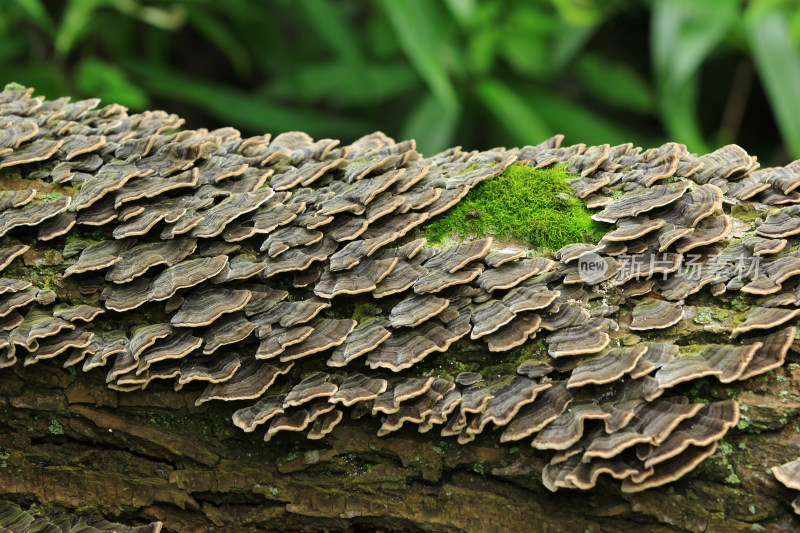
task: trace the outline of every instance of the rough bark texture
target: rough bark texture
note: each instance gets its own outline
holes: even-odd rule
[[[226,419],[233,410],[218,402],[197,409],[193,404],[199,390],[175,392],[159,384],[138,393],[117,393],[106,388],[101,371],[76,376],[47,362],[32,369],[19,366],[0,374],[0,497],[25,505],[35,503],[77,511],[94,510],[109,518],[137,524],[161,519],[169,532],[322,530],[485,531],[786,531],[800,528],[789,504],[795,495],[769,475],[768,468],[794,458],[800,445],[799,369],[793,364],[737,387],[743,411],[742,429],[729,432],[714,456],[687,477],[671,485],[631,495],[621,494],[617,483],[603,478],[599,488],[588,493],[565,491],[549,493],[539,479],[548,456],[525,447],[496,446],[496,436],[487,436],[465,446],[404,430],[384,439],[374,436],[379,425],[373,420],[344,421],[326,440],[312,442],[283,432],[266,444],[256,435],[242,433]],[[709,382],[701,390],[710,397],[724,397],[731,391]]]

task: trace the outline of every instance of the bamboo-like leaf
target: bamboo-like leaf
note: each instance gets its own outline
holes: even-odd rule
[[[95,10],[107,2],[105,0],[69,0],[64,10],[59,27],[56,33],[54,44],[56,52],[62,56],[66,55],[72,48],[76,42],[91,26],[92,17]]]
[[[680,84],[665,84],[660,88],[658,101],[661,118],[670,139],[685,144],[691,151],[700,153],[709,152],[711,149],[702,132],[697,114],[696,104],[697,96],[697,81],[695,76]]]
[[[248,128],[254,131],[277,133],[293,130],[302,130],[314,136],[326,136],[343,137],[360,135],[369,128],[364,122],[311,111],[296,109],[284,104],[278,104],[231,87],[202,81],[145,63],[137,62],[125,62],[127,69],[135,74],[140,84],[151,94],[184,102],[190,102],[229,125]]]
[[[44,6],[40,0],[14,0],[15,4],[32,19],[34,20],[41,29],[48,33],[52,33],[54,29],[54,25]]]
[[[462,27],[469,27],[474,17],[477,6],[476,0],[444,0],[447,6],[455,18]]]
[[[75,75],[77,89],[85,95],[99,97],[105,102],[115,102],[136,109],[143,109],[148,105],[149,101],[146,93],[130,81],[125,72],[115,65],[107,63],[91,58],[85,58],[77,67]]]
[[[697,72],[702,64],[723,40],[735,24],[739,13],[739,3],[728,0],[658,0],[653,7],[651,22],[651,48],[658,91],[658,103],[662,119],[670,139],[684,143],[693,151],[708,151],[708,146],[703,135],[696,112]]]
[[[453,144],[454,137],[458,122],[458,118],[448,114],[436,98],[426,94],[408,118],[401,131],[401,138],[412,138],[416,140],[418,150],[425,154],[430,155],[440,152]]]
[[[250,72],[252,67],[248,52],[242,45],[236,35],[219,20],[218,16],[208,13],[203,9],[194,9],[189,12],[189,19],[191,24],[203,35],[210,41],[215,44],[217,48],[225,54],[231,64],[238,74],[244,75]]]
[[[583,142],[589,144],[619,144],[632,141],[646,147],[651,144],[639,134],[620,125],[612,122],[574,102],[568,100],[561,96],[536,88],[526,90],[526,99],[534,105],[540,116],[549,126],[550,136],[554,133],[562,133],[568,138],[570,143]]]
[[[381,5],[389,18],[402,47],[409,60],[429,87],[431,91],[439,100],[443,108],[451,114],[458,113],[460,105],[441,54],[441,44],[439,40],[441,29],[434,18],[433,5],[424,0],[381,0]]]
[[[269,94],[297,101],[315,102],[325,100],[356,107],[374,105],[394,96],[398,96],[415,86],[419,86],[420,80],[407,64],[355,64],[348,62],[337,62],[310,63],[300,66],[293,76],[280,79],[270,86]]]
[[[321,37],[337,54],[344,61],[356,63],[362,61],[362,55],[358,40],[356,37],[357,33],[352,31],[352,27],[348,25],[348,21],[344,18],[343,9],[334,7],[329,0],[302,0],[300,3],[307,19],[317,35]]]
[[[596,30],[596,26],[592,25],[575,25],[567,24],[562,21],[560,30],[555,37],[555,41],[552,46],[552,58],[554,69],[560,71],[577,57]]]
[[[645,113],[653,110],[653,98],[651,90],[645,81],[632,69],[626,65],[613,63],[596,54],[586,52],[576,64],[576,71],[584,87],[597,97],[613,105],[623,108]]]
[[[651,20],[651,46],[655,73],[658,79],[680,84],[691,78],[700,66],[714,50],[736,22],[739,11],[738,3],[730,0],[659,0],[654,3]]]
[[[570,0],[550,0],[550,4],[557,9],[561,16],[560,18],[576,26],[594,25],[600,23],[604,13],[603,8],[605,2],[590,2]]]
[[[751,43],[753,56],[758,73],[769,97],[771,106],[784,140],[794,157],[800,157],[800,47],[791,41],[789,13],[774,3],[770,9],[749,12],[746,21],[747,32]]]
[[[484,104],[512,135],[517,143],[522,144],[537,143],[555,133],[542,118],[539,113],[532,105],[513,90],[497,80],[491,80],[487,79],[479,83],[476,89],[479,97]]]
[[[140,4],[137,0],[107,0],[109,5],[117,9],[119,12],[163,30],[172,31],[179,29],[184,23],[186,19],[186,11],[183,5],[178,4],[174,4],[166,8],[161,8],[150,6]]]

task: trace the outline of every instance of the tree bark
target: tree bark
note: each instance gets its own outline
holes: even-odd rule
[[[736,388],[743,415],[739,430],[730,431],[713,456],[685,478],[667,486],[634,494],[621,493],[617,482],[603,479],[595,490],[585,493],[562,490],[552,494],[541,485],[541,472],[549,457],[520,442],[519,447],[497,446],[497,435],[486,435],[465,446],[406,428],[387,438],[377,437],[378,421],[368,418],[344,421],[322,441],[310,441],[284,431],[265,444],[261,433],[245,434],[228,420],[235,407],[220,401],[194,408],[198,390],[185,389],[178,393],[159,383],[141,392],[123,393],[106,389],[102,370],[76,375],[46,361],[29,368],[18,366],[0,373],[0,499],[77,511],[95,511],[110,519],[134,524],[162,520],[166,532],[365,530],[449,531],[786,531],[800,528],[789,504],[796,495],[776,481],[767,469],[794,458],[800,446],[800,369],[791,364]],[[723,398],[732,391],[706,380],[699,391],[708,398]]]

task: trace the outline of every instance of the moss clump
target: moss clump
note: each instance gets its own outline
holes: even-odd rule
[[[567,180],[575,176],[563,170],[563,165],[540,169],[518,163],[511,166],[499,177],[485,181],[467,194],[464,199],[451,209],[434,219],[422,229],[422,234],[429,242],[438,243],[447,236],[468,237],[477,237],[490,234],[495,236],[522,240],[536,249],[557,249],[567,244],[577,242],[596,242],[607,230],[608,225],[591,219],[591,213],[580,199],[574,197]]]
[[[51,434],[56,435],[60,435],[64,434],[64,429],[62,425],[56,420],[53,418],[48,426],[48,430]]]
[[[40,195],[38,198],[39,200],[47,202],[63,196],[64,196],[64,193],[59,191],[52,191]]]

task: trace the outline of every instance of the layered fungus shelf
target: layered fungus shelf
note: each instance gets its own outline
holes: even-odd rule
[[[676,481],[713,455],[726,433],[746,420],[737,400],[737,383],[782,367],[796,337],[800,281],[800,162],[779,168],[760,168],[756,159],[734,144],[700,157],[676,142],[645,150],[632,145],[562,146],[562,135],[533,146],[477,152],[454,148],[427,158],[416,151],[414,140],[397,143],[382,133],[372,133],[347,146],[295,132],[244,138],[234,129],[183,130],[181,118],[159,111],[130,114],[120,105],[35,97],[30,90],[10,85],[0,96],[0,369],[23,376],[30,365],[98,376],[121,398],[133,390],[174,388],[200,418],[206,404],[223,404],[231,423],[268,448],[291,431],[298,439],[327,440],[355,419],[387,440],[410,428],[432,442],[462,447],[475,440],[508,449],[525,447],[541,463],[526,474],[550,489],[591,490],[602,478],[614,479],[619,491],[632,494]],[[0,509],[0,531],[26,531],[34,516],[10,503]],[[784,456],[772,464],[774,478],[800,491],[799,460]],[[717,380],[730,397],[705,397],[697,391]],[[79,522],[47,518],[66,532]],[[159,531],[156,523],[128,531]],[[112,528],[96,519],[92,531]]]

